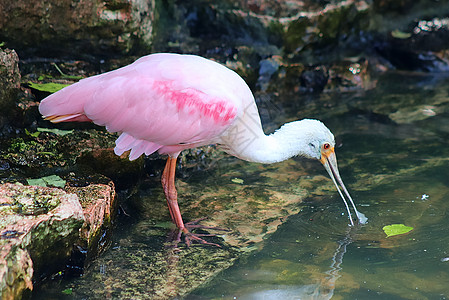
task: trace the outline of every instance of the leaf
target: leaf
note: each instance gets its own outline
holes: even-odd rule
[[[42,128],[37,128],[37,131],[40,132],[45,132],[54,133],[54,134],[63,136],[69,134],[73,133],[74,130],[62,130],[58,129]]]
[[[239,178],[234,178],[230,180],[234,183],[241,184],[245,183],[244,182],[244,180]]]
[[[37,186],[41,186],[46,187],[47,185],[45,181],[41,178],[36,178],[38,179],[27,179],[27,183],[28,185]]]
[[[64,289],[62,292],[63,294],[68,295],[72,295],[73,291],[72,288],[66,288],[68,289]]]
[[[397,29],[391,32],[392,37],[400,39],[406,39],[412,36],[412,34],[410,33],[403,32]]]
[[[28,85],[32,88],[41,91],[52,93],[56,92],[60,90],[65,87],[69,86],[70,84],[50,83],[38,83],[28,82]]]
[[[397,235],[404,234],[414,229],[415,228],[408,226],[403,225],[405,224],[393,224],[385,226],[384,225],[383,229],[387,236],[388,237]]]
[[[28,185],[43,186],[43,187],[52,186],[63,188],[65,186],[66,182],[65,180],[56,175],[52,175],[48,176],[35,179],[27,179],[27,181]]]
[[[33,133],[29,132],[25,127],[25,131],[26,135],[28,135],[32,137],[38,137],[40,133],[41,132],[37,131]]]

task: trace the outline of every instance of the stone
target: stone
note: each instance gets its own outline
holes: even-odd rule
[[[7,183],[0,185],[0,295],[2,299],[19,299],[23,293],[33,289],[31,278],[38,278],[46,274],[50,274],[63,266],[71,252],[73,243],[79,235],[79,231],[84,222],[84,213],[76,195],[67,193],[60,189]]]
[[[139,46],[149,47],[152,41],[155,1],[131,0],[90,1],[86,0],[71,0],[29,1],[25,0],[13,1],[2,1],[0,3],[0,39],[10,45],[27,53],[38,53],[45,56],[54,55],[54,56],[71,55],[83,53],[87,54],[126,53]]]
[[[66,191],[77,195],[83,209],[85,221],[80,231],[79,240],[76,244],[78,247],[82,247],[85,251],[84,264],[88,263],[100,253],[108,247],[109,243],[108,235],[109,235],[116,206],[116,197],[114,183],[110,180],[108,184],[90,184],[84,187],[66,187]]]
[[[1,219],[0,228],[0,294],[3,299],[20,299],[24,293],[33,289],[32,280],[37,282],[46,277],[65,269],[68,262],[81,264],[76,267],[81,269],[109,245],[108,232],[111,227],[115,209],[115,187],[111,180],[106,184],[88,184],[84,186],[76,186],[79,182],[69,181],[65,191],[61,189],[8,183],[0,186],[0,215]],[[84,254],[74,262],[74,251]]]

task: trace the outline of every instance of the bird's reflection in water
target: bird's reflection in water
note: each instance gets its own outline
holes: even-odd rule
[[[332,258],[332,262],[328,271],[325,272],[326,276],[318,283],[294,287],[290,286],[277,286],[276,288],[257,292],[237,298],[243,300],[323,300],[332,299],[336,285],[336,281],[341,277],[340,272],[342,269],[341,265],[348,245],[352,243],[351,232],[355,230],[355,227],[350,226],[348,229],[345,236],[340,240]]]

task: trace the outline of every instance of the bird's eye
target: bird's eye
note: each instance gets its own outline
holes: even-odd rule
[[[331,147],[332,146],[328,143],[324,143],[323,145],[323,149],[326,150],[330,149]]]

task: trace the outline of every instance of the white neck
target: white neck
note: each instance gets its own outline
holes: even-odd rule
[[[285,124],[275,132],[267,136],[262,132],[258,134],[251,132],[253,138],[248,134],[246,140],[238,140],[234,136],[232,140],[229,136],[226,142],[225,140],[224,150],[233,155],[248,161],[262,163],[273,163],[282,161],[295,156],[302,156],[319,159],[310,144],[313,143],[319,145],[315,138],[315,132],[314,128],[318,123],[323,126],[322,123],[316,120],[303,120]]]

